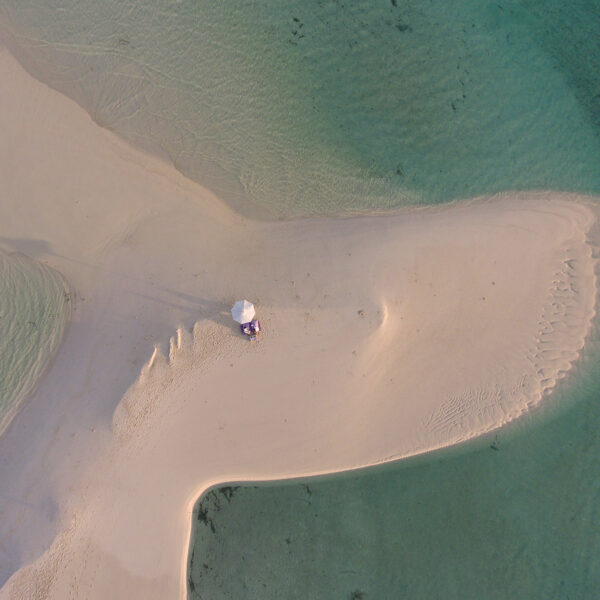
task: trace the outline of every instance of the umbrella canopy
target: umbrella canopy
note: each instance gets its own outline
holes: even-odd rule
[[[255,314],[255,310],[253,304],[248,301],[244,299],[236,302],[233,307],[231,311],[232,316],[235,321],[241,324],[250,322],[253,318]]]

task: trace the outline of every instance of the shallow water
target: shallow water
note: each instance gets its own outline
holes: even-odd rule
[[[494,3],[466,0],[459,2],[400,0],[284,0],[212,2],[208,0],[159,0],[149,3],[108,0],[4,0],[0,5],[0,34],[35,76],[77,100],[99,124],[162,156],[244,212],[289,215],[372,209],[415,203],[435,203],[511,189],[539,188],[600,193],[600,46],[597,34],[600,6],[597,0],[503,0]],[[372,471],[297,484],[229,489],[208,494],[201,502],[190,551],[192,598],[438,598],[535,599],[592,598],[600,586],[599,478],[600,446],[595,426],[600,416],[600,360],[596,358],[551,400],[556,409],[538,411],[494,437],[456,449]]]
[[[62,277],[50,268],[21,254],[7,254],[0,251],[0,434],[5,430],[23,402],[33,390],[38,380],[57,350],[67,325],[70,313],[70,301],[68,289]]]
[[[235,486],[212,490],[194,508],[189,578],[190,599],[306,599],[433,598],[446,600],[526,598],[530,600],[589,599],[598,597],[600,579],[600,439],[596,430],[600,417],[600,383],[597,377],[600,361],[596,355],[576,381],[562,387],[546,408],[495,434],[457,448],[379,468],[298,483]]]
[[[597,33],[600,11],[598,0],[549,1],[510,0],[494,3],[465,0],[460,2],[401,0],[322,1],[266,0],[261,3],[158,0],[152,3],[97,0],[27,2],[4,0],[0,6],[0,30],[34,74],[83,104],[95,120],[140,145],[170,159],[181,171],[208,186],[241,210],[284,215],[387,207],[410,203],[434,203],[511,189],[541,188],[587,192],[600,192],[600,52]]]

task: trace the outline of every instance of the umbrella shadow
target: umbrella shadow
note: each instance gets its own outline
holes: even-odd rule
[[[0,244],[6,247],[11,251],[21,253],[32,258],[37,258],[43,255],[53,255],[55,254],[50,243],[43,240],[32,238],[13,238],[4,236],[0,236]]]
[[[160,286],[156,288],[167,297],[163,298],[156,295],[133,292],[136,296],[165,306],[179,310],[189,315],[195,321],[199,319],[207,319],[217,324],[222,325],[237,333],[239,325],[232,319],[230,310],[234,302],[226,303]],[[50,243],[44,240],[33,238],[23,238],[0,236],[0,249],[10,252],[18,252],[34,259],[38,259],[43,256],[52,256],[71,261],[86,267],[130,279],[132,274],[120,274],[118,270],[105,268],[56,253]],[[151,284],[146,278],[133,278],[144,284]]]
[[[226,327],[233,332],[239,332],[238,324],[233,321],[230,312],[231,306],[226,303],[164,287],[158,287],[159,295],[137,292],[133,292],[136,296],[162,305],[167,307],[176,309],[186,314],[195,321],[199,319],[207,319],[215,323]],[[119,275],[118,270],[101,268],[95,265],[57,254],[50,243],[41,239],[0,236],[0,248],[8,252],[18,252],[34,259],[38,259],[43,256],[53,256],[66,259],[85,266],[115,275]],[[145,284],[151,283],[143,278],[135,278]],[[129,274],[122,277],[132,278]]]
[[[163,287],[158,288],[169,297],[163,298],[137,292],[134,295],[170,308],[174,308],[188,314],[195,322],[202,319],[208,320],[225,327],[236,333],[239,333],[239,325],[233,321],[230,310],[231,306],[227,303]]]

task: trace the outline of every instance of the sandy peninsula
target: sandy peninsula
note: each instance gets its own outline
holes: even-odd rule
[[[336,218],[309,218],[283,222],[251,221],[235,213],[209,192],[163,163],[132,148],[94,123],[79,106],[30,77],[7,51],[0,52],[0,181],[0,249],[23,253],[58,270],[70,284],[73,302],[71,324],[58,354],[33,395],[0,440],[0,599],[161,599],[186,597],[186,567],[192,505],[205,488],[220,481],[280,478],[344,470],[409,456],[469,439],[507,423],[537,405],[579,357],[596,311],[595,211],[584,198],[554,193],[507,194],[442,208]],[[265,330],[260,341],[252,344],[241,336],[228,311],[240,297],[254,301]]]

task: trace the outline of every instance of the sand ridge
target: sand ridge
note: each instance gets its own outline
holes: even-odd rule
[[[0,481],[10,481],[10,495],[0,498],[0,532],[10,560],[2,564],[0,598],[130,598],[139,593],[146,598],[185,598],[187,554],[192,506],[202,490],[219,481],[278,478],[350,469],[449,445],[502,425],[537,403],[577,359],[594,318],[597,290],[594,247],[587,235],[597,219],[583,198],[553,193],[518,193],[443,208],[347,218],[327,218],[268,223],[245,220],[222,205],[212,194],[98,128],[76,105],[30,78],[7,53],[1,53],[0,77],[12,83],[0,98],[0,119],[5,133],[0,164],[7,200],[0,205],[0,232],[7,247],[40,248],[23,240],[42,240],[47,245],[35,257],[63,273],[73,290],[73,318],[66,339],[36,394],[0,440]],[[260,343],[250,344],[229,317],[230,304],[244,296],[256,303],[265,330]]]
[[[578,355],[594,314],[595,282],[591,247],[582,233],[592,224],[592,214],[582,205],[533,197],[504,199],[426,215],[403,215],[390,227],[390,218],[343,220],[351,238],[358,227],[378,233],[370,244],[365,234],[360,251],[348,257],[345,235],[338,229],[337,241],[311,239],[297,222],[293,232],[280,224],[260,227],[284,229],[281,238],[295,247],[297,263],[285,285],[269,288],[280,267],[275,260],[268,270],[259,311],[266,328],[260,343],[250,344],[226,321],[225,302],[214,321],[198,321],[193,328],[179,327],[164,351],[156,348],[113,414],[113,438],[106,456],[95,468],[101,489],[93,482],[78,504],[78,524],[67,561],[51,553],[41,561],[41,572],[61,573],[54,586],[61,594],[76,588],[76,597],[102,597],[118,563],[123,589],[131,589],[134,580],[162,582],[155,594],[175,594],[175,581],[166,575],[185,562],[192,504],[203,489],[219,481],[274,478],[331,472],[402,457],[461,441],[504,424],[539,402],[547,385],[564,374]],[[397,276],[382,282],[372,271],[368,282],[360,265],[377,265],[377,258],[394,255]],[[420,242],[431,228],[438,229],[434,248],[450,239],[445,250],[453,259],[440,262],[438,252],[428,252],[430,241]],[[318,243],[326,244],[328,255],[303,260]],[[497,242],[511,232],[515,257]],[[514,258],[526,249],[533,255],[517,269]],[[331,278],[331,264],[339,264],[345,276],[340,280]],[[299,250],[301,238],[310,243],[306,252]],[[436,369],[436,377],[426,378],[424,369]],[[434,331],[445,343],[431,344]],[[290,256],[282,250],[268,256]],[[461,244],[453,242],[460,231]],[[500,238],[490,234],[499,228]]]

